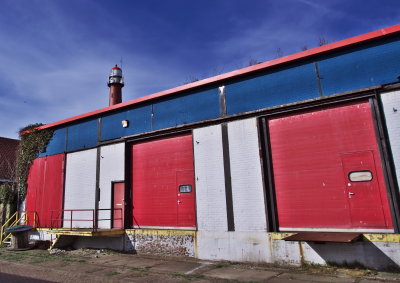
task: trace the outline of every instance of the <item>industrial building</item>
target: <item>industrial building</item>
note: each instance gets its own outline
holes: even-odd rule
[[[400,25],[397,25],[178,87],[122,103],[121,90],[124,84],[121,68],[114,67],[109,78],[110,106],[40,127],[53,130],[54,134],[45,151],[31,165],[25,211],[34,212],[36,229],[31,235],[32,239],[50,239],[57,245],[69,244],[78,247],[112,248],[140,253],[156,253],[191,256],[202,259],[280,263],[297,265],[307,263],[358,263],[370,268],[385,269],[397,268],[400,263],[400,221],[399,198],[400,156]]]

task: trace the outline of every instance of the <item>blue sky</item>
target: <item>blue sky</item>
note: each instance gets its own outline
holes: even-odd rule
[[[31,123],[49,123],[108,106],[108,89],[106,82],[110,69],[121,60],[126,84],[123,90],[123,102],[181,85],[193,78],[204,78],[247,66],[249,60],[267,61],[276,58],[278,54],[285,55],[299,52],[303,46],[316,47],[321,36],[332,42],[394,25],[400,24],[399,1],[343,0],[204,0],[200,1],[180,0],[161,1],[151,0],[142,1],[134,0],[107,1],[103,0],[0,0],[0,136],[17,138],[17,130]]]

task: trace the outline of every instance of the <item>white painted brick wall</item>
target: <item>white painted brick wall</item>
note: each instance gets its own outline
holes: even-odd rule
[[[389,137],[392,152],[394,161],[398,184],[400,184],[400,91],[395,91],[388,93],[382,94],[381,98],[382,100],[384,111]]]
[[[266,231],[266,223],[265,206],[263,188],[263,183],[259,153],[258,134],[258,130],[255,118],[228,123],[228,129],[229,145],[231,172],[233,204],[234,212],[235,231]]]
[[[197,231],[197,256],[199,259],[212,260],[226,260],[237,261],[260,262],[271,262],[271,258],[270,253],[268,237],[266,231],[241,232],[237,231],[233,232],[229,232]]]
[[[195,166],[196,194],[197,222],[199,231],[227,231],[227,218],[226,207],[225,186],[223,160],[222,140],[221,127],[219,126],[211,126],[199,129],[193,131],[194,154]]]
[[[119,143],[101,147],[100,160],[100,176],[99,180],[100,194],[99,209],[108,209],[112,208],[112,181],[123,181],[125,172],[124,170],[125,164],[125,143]],[[111,211],[105,210],[107,211],[99,211],[99,219],[111,219]],[[111,221],[98,221],[99,228],[111,228]]]
[[[67,154],[66,169],[65,192],[64,209],[95,209],[96,176],[96,164],[97,150],[95,149],[88,150]],[[92,219],[92,212],[73,212],[73,219]],[[79,228],[92,227],[92,222],[74,221],[72,225]],[[70,219],[70,213],[65,211],[64,216],[65,219]],[[64,227],[70,227],[70,221],[64,221]]]

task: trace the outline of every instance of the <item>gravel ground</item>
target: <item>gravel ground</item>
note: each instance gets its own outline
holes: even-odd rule
[[[50,252],[46,250],[10,251],[1,247],[0,252],[0,282],[127,282],[161,282],[165,283],[174,282],[316,282],[400,282],[400,273],[380,273],[375,271],[362,269],[351,269],[310,265],[299,268],[289,268],[278,267],[266,264],[256,264],[202,261],[193,258],[143,255],[124,254],[106,250],[83,249],[70,251],[54,249]]]

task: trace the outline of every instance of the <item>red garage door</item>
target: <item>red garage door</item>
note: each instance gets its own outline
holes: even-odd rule
[[[28,180],[28,186],[26,200],[26,211],[35,211],[37,216],[36,223],[38,227],[60,227],[61,221],[51,221],[52,215],[54,219],[62,208],[63,193],[64,173],[64,164],[65,154],[59,154],[35,159],[30,168]],[[32,215],[28,214],[30,219],[29,224],[33,225]]]
[[[338,229],[385,230],[393,229],[388,203],[387,196],[376,139],[370,104],[366,102],[273,119],[269,121],[270,137],[279,225],[281,230],[309,230],[313,228],[319,228],[323,230]]]
[[[193,148],[191,135],[185,135],[166,139],[162,139],[145,142],[132,145],[132,194],[133,222],[135,226],[144,227],[195,227],[196,223],[195,216],[195,200],[193,160]]]

